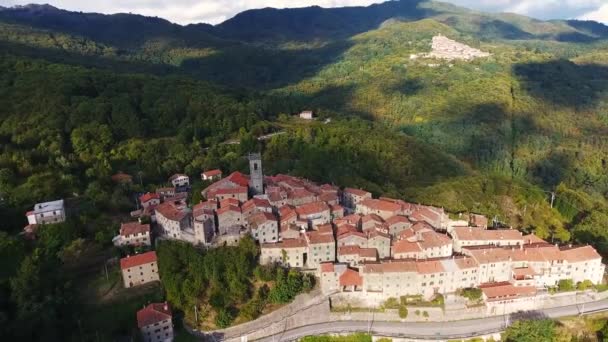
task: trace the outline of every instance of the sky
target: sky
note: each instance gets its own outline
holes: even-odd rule
[[[202,23],[217,24],[244,10],[256,8],[271,7],[279,8],[318,5],[323,7],[366,6],[375,3],[383,2],[385,0],[95,0],[0,0],[0,6],[24,5],[30,3],[47,3],[59,8],[76,11],[97,12],[108,14],[122,12],[161,17],[179,24]],[[494,12],[512,12],[542,19],[583,19],[594,20],[608,24],[608,0],[442,0],[473,9]]]

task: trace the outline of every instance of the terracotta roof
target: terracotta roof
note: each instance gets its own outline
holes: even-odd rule
[[[139,197],[141,203],[144,203],[149,201],[153,199],[157,199],[160,200],[160,195],[156,193],[151,193],[149,192]]]
[[[256,208],[272,208],[272,207],[269,201],[265,199],[255,198],[255,197],[245,202],[242,206],[243,210],[246,211]]]
[[[338,249],[338,254],[339,256],[348,255],[358,255],[361,257],[368,258],[377,259],[377,250],[374,248],[361,248],[360,246],[356,245],[350,245],[348,246],[340,246]]]
[[[452,231],[452,235],[459,240],[487,241],[506,240],[520,240],[523,244],[523,238],[522,233],[516,230],[511,229],[505,230],[487,230],[479,228],[458,227],[454,227]]]
[[[337,230],[337,234],[336,234],[338,237],[348,232],[358,232],[357,228],[355,226],[347,224],[342,224],[344,225],[340,225]]]
[[[303,204],[303,205],[296,207],[296,212],[297,212],[299,216],[306,216],[315,214],[320,213],[324,211],[329,211],[329,208],[327,204],[323,202],[313,202],[311,203]]]
[[[209,170],[202,173],[205,177],[214,177],[222,174],[222,171],[218,169],[212,169],[214,170]]]
[[[142,309],[137,312],[137,317],[138,327],[140,328],[167,320],[172,318],[172,312],[170,307],[167,302],[163,303],[153,303],[148,305]]]
[[[166,201],[162,203],[155,207],[155,211],[158,215],[160,213],[161,215],[170,220],[176,221],[180,221],[186,217],[190,212],[185,203],[178,201]]]
[[[396,215],[389,218],[385,221],[386,226],[390,226],[401,223],[408,224],[412,222],[405,216],[400,215]]]
[[[429,231],[427,232],[421,232],[420,235],[422,239],[418,241],[423,249],[428,249],[450,245],[452,244],[452,240],[447,235],[438,233],[434,231]]]
[[[431,224],[441,219],[441,215],[436,210],[436,208],[424,206],[420,206],[408,217],[411,219],[417,221],[424,221]]]
[[[363,206],[367,207],[372,210],[375,210],[395,213],[400,211],[401,207],[399,205],[392,202],[376,199],[371,199],[367,198],[369,199],[365,199],[358,204],[358,206]]]
[[[318,225],[315,227],[318,232],[322,234],[332,234],[333,236],[333,228],[331,224],[324,224],[322,225]]]
[[[222,195],[241,194],[249,192],[247,187],[239,186],[240,187],[224,188],[220,188],[212,190],[209,191],[210,194],[214,194],[212,196]]]
[[[228,198],[221,200],[219,203],[219,207],[222,208],[220,207],[230,206],[230,205],[239,207],[240,206],[240,202],[238,199],[234,198]]]
[[[371,197],[371,193],[364,190],[353,188],[345,188],[343,192],[346,193],[352,194],[358,196],[363,197],[367,196]]]
[[[328,272],[334,272],[334,264],[332,263],[322,263],[321,262],[320,267],[321,272],[325,273]]]
[[[149,233],[150,231],[150,225],[148,224],[141,224],[138,222],[130,222],[126,223],[122,223],[121,226],[120,231],[120,235],[124,236],[135,235],[141,233]]]
[[[589,246],[577,246],[579,247],[566,248],[561,250],[562,257],[570,263],[600,259],[602,258],[593,247]]]
[[[507,282],[500,283],[488,284],[483,284],[479,286],[484,294],[488,299],[490,301],[498,300],[502,300],[508,298],[513,298],[523,296],[531,296],[536,294],[536,288],[532,286],[515,286]]]
[[[390,235],[386,233],[382,232],[378,230],[372,230],[367,233],[368,235],[368,239],[370,239],[381,238],[390,240]]]
[[[345,239],[351,236],[356,236],[361,238],[367,240],[367,238],[365,234],[363,233],[362,232],[349,230],[343,233],[338,236],[338,241]]]
[[[530,234],[523,236],[524,242],[526,244],[543,243],[547,243],[546,241],[538,237],[532,233],[533,234]]]
[[[220,208],[216,210],[217,215],[220,216],[226,213],[231,212],[241,213],[241,208],[237,206],[232,205],[228,205]]]
[[[328,193],[323,193],[318,196],[319,201],[327,202],[331,202],[333,201],[337,202],[338,201],[338,197],[337,193],[336,193],[326,192]]]
[[[362,267],[365,273],[391,273],[412,272],[416,272],[417,268],[416,266],[417,262],[413,260],[389,260],[391,261],[386,261],[379,264],[366,264]]]
[[[307,235],[310,244],[323,244],[332,243],[332,245],[335,241],[334,238],[332,234],[324,234],[317,231],[308,231],[310,232],[306,232],[306,237]]]
[[[307,242],[303,239],[297,238],[299,239],[285,239],[279,242],[275,243],[270,243],[262,244],[261,247],[270,249],[271,248],[278,248],[282,249],[291,248],[302,248],[307,246]]]
[[[394,254],[412,253],[422,251],[422,249],[418,244],[417,242],[411,242],[407,240],[401,240],[395,242],[392,247],[392,250]]]
[[[531,267],[527,266],[529,267],[525,267],[513,268],[512,271],[514,276],[533,276],[536,274],[535,270]]]
[[[461,270],[466,269],[476,268],[480,265],[472,258],[468,257],[457,257],[453,259],[456,264]]]
[[[341,205],[337,204],[333,205],[331,205],[329,206],[332,213],[339,211],[343,211],[344,209]]]
[[[368,222],[373,221],[379,223],[383,223],[384,221],[381,217],[375,214],[367,214],[369,215],[364,215],[361,219],[362,223],[364,224]]]
[[[347,268],[343,274],[339,277],[339,280],[340,286],[362,286],[363,282],[363,278],[360,276],[358,272],[351,269]]]
[[[265,212],[259,212],[249,217],[248,220],[252,225],[259,225],[269,221],[277,222],[276,218],[273,214]]]
[[[420,261],[417,261],[416,264],[417,272],[420,274],[424,274],[441,273],[446,271],[441,262],[441,260],[424,260]]]
[[[157,261],[157,256],[154,250],[148,252],[131,256],[128,256],[124,258],[120,259],[120,263],[121,269],[125,269],[151,263]]]
[[[293,190],[288,192],[288,198],[291,199],[300,199],[312,197],[316,197],[317,196],[313,193],[305,189],[295,189]]]

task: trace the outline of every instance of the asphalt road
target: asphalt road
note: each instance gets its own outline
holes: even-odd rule
[[[333,333],[344,333],[369,332],[375,335],[394,337],[412,338],[433,340],[438,339],[465,338],[499,332],[504,330],[506,324],[516,319],[535,317],[546,317],[555,318],[576,315],[583,313],[587,314],[602,311],[608,310],[608,299],[600,301],[576,305],[572,305],[531,312],[521,313],[504,316],[495,316],[477,319],[447,322],[410,323],[392,322],[374,322],[370,313],[371,321],[345,321],[331,322],[300,327],[258,340],[256,341],[268,342],[291,341],[306,336]]]

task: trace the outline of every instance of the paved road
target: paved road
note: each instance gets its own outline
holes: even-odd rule
[[[495,316],[481,319],[447,322],[411,323],[391,322],[377,322],[361,321],[342,321],[325,323],[301,327],[258,340],[262,342],[268,342],[291,341],[306,336],[333,333],[344,333],[367,332],[382,336],[427,339],[431,340],[436,339],[465,338],[483,335],[502,331],[507,323],[516,317],[523,318],[519,315]],[[543,316],[554,318],[608,310],[608,299],[581,305],[573,305],[542,310],[528,314],[536,317]]]

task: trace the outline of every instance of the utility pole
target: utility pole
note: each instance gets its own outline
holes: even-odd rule
[[[194,305],[195,319],[195,320],[197,324],[197,329],[198,327],[198,318],[197,305]]]
[[[552,190],[551,195],[550,207],[553,208],[554,204],[554,201],[556,196],[555,191],[554,193]]]
[[[104,265],[106,280],[109,281],[109,277],[107,267],[107,260],[104,261]]]

